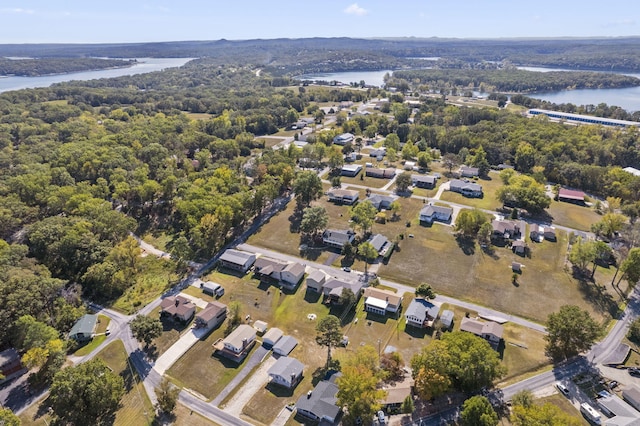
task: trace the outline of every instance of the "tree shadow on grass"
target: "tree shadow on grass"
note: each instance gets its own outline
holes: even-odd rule
[[[455,238],[458,245],[464,254],[469,256],[475,254],[475,241],[472,237],[465,236],[458,234]]]
[[[420,328],[412,326],[406,326],[404,332],[410,336],[415,339],[423,339],[427,336],[431,337],[433,333],[433,329],[429,327],[424,328]]]
[[[290,223],[289,231],[292,233],[298,233],[300,230],[300,226],[302,219],[302,210],[296,208],[292,214],[290,215],[288,219]]]
[[[578,279],[578,288],[588,302],[601,313],[608,313],[613,318],[618,318],[621,313],[621,310],[611,294],[607,293],[605,287],[585,278]]]
[[[367,312],[367,314],[365,318],[368,322],[374,322],[382,324],[386,324],[388,322],[389,318],[385,315],[380,315],[369,312]]]

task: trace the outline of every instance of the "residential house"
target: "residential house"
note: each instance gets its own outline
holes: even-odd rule
[[[196,310],[196,305],[188,298],[179,295],[177,296],[172,296],[164,298],[161,302],[161,309],[160,316],[167,316],[175,320],[183,322],[187,322],[191,320],[195,314]]]
[[[351,162],[351,163],[356,161],[358,156],[356,152],[350,152],[352,153],[345,154],[344,159],[345,162]]]
[[[516,254],[524,256],[528,249],[528,247],[524,240],[515,240],[517,241],[513,241],[511,247],[513,252]]]
[[[402,381],[393,383],[393,384],[384,386],[383,390],[387,392],[385,398],[380,402],[386,412],[392,412],[400,409],[406,398],[412,396],[412,389],[415,382],[413,378],[409,377],[405,377]]]
[[[269,368],[268,373],[270,383],[286,387],[288,389],[292,389],[299,383],[302,378],[303,370],[304,366],[301,362],[294,358],[284,356],[279,358],[271,368]]]
[[[463,331],[469,332],[486,340],[495,345],[499,344],[502,339],[504,330],[503,326],[497,322],[489,321],[480,321],[479,319],[464,317],[461,322],[460,330]]]
[[[282,356],[286,356],[291,353],[298,343],[297,339],[290,335],[286,335],[277,341],[272,347],[273,353]]]
[[[215,342],[213,345],[214,347],[220,355],[239,363],[246,357],[256,342],[256,330],[247,324],[240,324],[234,331],[225,338]]]
[[[492,238],[498,239],[509,240],[514,240],[522,236],[526,230],[526,223],[523,221],[519,221],[503,220],[493,219],[491,223],[493,229]]]
[[[561,201],[573,203],[578,204],[584,204],[585,199],[586,195],[584,192],[576,190],[571,190],[564,188],[560,188],[558,195],[558,200]]]
[[[284,333],[278,328],[272,327],[262,336],[263,344],[267,347],[272,347],[283,337]]]
[[[302,120],[298,120],[298,121],[290,126],[290,129],[293,130],[303,129],[307,126],[307,122]]]
[[[556,232],[555,228],[549,226],[545,226],[543,230],[543,234],[544,238],[545,239],[549,241],[556,241],[557,239]]]
[[[362,169],[362,165],[358,164],[346,164],[342,166],[341,171],[341,175],[344,176],[350,177],[354,177],[358,175]]]
[[[359,197],[359,191],[355,190],[351,190],[339,188],[333,188],[327,191],[328,200],[337,203],[346,204],[350,205],[355,203]]]
[[[299,263],[295,262],[291,262],[281,271],[280,276],[280,284],[284,287],[291,290],[295,288],[300,282],[304,276],[305,272],[305,266]]]
[[[371,177],[377,178],[390,179],[394,177],[396,173],[396,168],[388,168],[382,169],[380,168],[368,167],[365,172],[366,176]]]
[[[338,302],[341,296],[344,289],[350,289],[356,297],[356,302],[360,298],[364,284],[362,281],[347,281],[334,278],[327,281],[323,286],[323,294],[328,297],[331,302]]]
[[[323,271],[319,270],[313,270],[307,277],[306,282],[307,288],[317,292],[321,292],[324,284],[326,280],[326,275]]]
[[[412,170],[416,169],[417,171],[416,164],[416,163],[412,161],[405,161],[404,165],[403,166],[404,170]]]
[[[286,262],[261,256],[262,257],[257,258],[254,264],[254,273],[261,281],[269,283],[276,284],[280,281],[280,274],[283,269],[287,266]]]
[[[422,175],[412,174],[411,178],[412,182],[412,185],[418,188],[422,188],[431,189],[435,188],[437,181],[437,177],[430,175]]]
[[[514,169],[514,166],[508,164],[500,163],[502,164],[499,164],[495,167],[499,170],[512,169]]]
[[[219,292],[222,287],[220,284],[210,281],[206,281],[201,284],[201,288],[203,292],[203,293],[208,294],[212,296],[216,296]]]
[[[380,161],[386,154],[386,149],[385,147],[381,147],[379,148],[372,148],[369,152],[370,157],[379,159]]]
[[[21,358],[18,352],[15,348],[9,348],[0,352],[0,374],[5,378],[0,380],[0,383],[11,379],[17,376],[22,372],[26,371],[25,367],[21,364]]]
[[[446,330],[447,329],[451,329],[451,328],[453,324],[454,316],[454,312],[450,310],[444,310],[440,316],[440,322]]]
[[[411,301],[405,313],[406,324],[415,327],[422,328],[431,327],[437,316],[440,308],[440,306],[435,304],[428,300],[421,298],[416,298]]]
[[[640,170],[637,169],[633,167],[626,167],[622,169],[622,170],[635,176],[640,176]]]
[[[344,133],[333,138],[333,144],[345,146],[347,143],[353,142],[355,137],[353,134],[349,133]]]
[[[219,257],[219,262],[223,267],[238,271],[245,273],[249,270],[256,260],[256,255],[252,253],[242,251],[233,249],[228,249]]]
[[[468,178],[475,177],[479,176],[479,168],[473,167],[469,167],[465,165],[461,166],[458,173],[459,173],[460,177],[464,178]]]
[[[453,212],[452,208],[440,206],[436,206],[429,204],[421,209],[420,214],[420,222],[422,222],[430,224],[437,220],[438,221],[447,223],[450,222]]]
[[[532,241],[541,242],[545,239],[551,241],[557,241],[556,231],[554,227],[535,224],[530,224],[530,237]]]
[[[373,194],[367,197],[365,201],[369,201],[377,210],[389,209],[391,204],[399,197],[391,195]]]
[[[482,197],[483,195],[482,186],[478,184],[464,180],[454,179],[449,182],[449,189],[450,191],[459,193],[467,197]]]
[[[387,239],[384,235],[380,234],[375,234],[370,237],[367,241],[372,245],[377,252],[379,256],[385,256],[390,249],[391,251],[393,247],[393,243]]]
[[[365,298],[364,303],[364,311],[371,312],[380,315],[385,315],[388,313],[397,314],[401,308],[403,297],[393,292],[372,287],[368,287],[364,289],[363,297]]]
[[[195,328],[204,328],[211,329],[218,326],[223,322],[226,317],[227,311],[227,306],[221,303],[216,301],[212,302],[209,302],[205,308],[201,311],[196,314],[195,319]]]
[[[597,404],[602,412],[610,418],[605,420],[604,424],[614,426],[640,426],[640,413],[631,405],[627,403],[615,394],[611,394],[607,396],[603,396],[596,399]]]
[[[355,232],[351,230],[338,230],[326,229],[323,234],[323,243],[330,247],[341,249],[348,243],[350,244],[354,242],[355,236]]]
[[[335,424],[338,417],[342,409],[335,404],[337,400],[336,395],[338,391],[338,386],[332,381],[324,380],[319,382],[313,390],[303,395],[297,400],[296,405],[297,413],[302,416],[306,417],[316,422],[325,421],[331,424]]]
[[[623,399],[637,410],[640,411],[640,390],[637,386],[632,384],[632,385],[628,386],[623,390],[622,395]]]
[[[69,338],[73,339],[77,341],[86,341],[92,339],[94,334],[98,319],[97,315],[90,314],[86,314],[76,321],[69,333]]]

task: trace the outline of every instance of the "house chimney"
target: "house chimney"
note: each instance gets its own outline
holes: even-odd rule
[[[175,306],[178,307],[180,302],[179,301],[177,298],[175,301]]]
[[[244,338],[242,340],[242,346],[244,349],[247,345],[247,340],[248,339]]]

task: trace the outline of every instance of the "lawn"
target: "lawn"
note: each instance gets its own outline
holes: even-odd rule
[[[534,369],[538,369],[546,365],[551,364],[549,358],[545,356],[544,350],[546,343],[543,334],[513,323],[506,323],[504,326],[504,341],[503,362],[507,369],[507,375],[501,380],[508,380],[514,378]]]
[[[283,137],[272,137],[263,136],[256,138],[255,141],[260,143],[264,142],[265,146],[265,148],[270,148],[274,146],[283,141]]]
[[[159,259],[154,256],[146,256],[139,260],[141,272],[136,276],[135,283],[124,292],[124,294],[113,303],[112,308],[126,314],[132,314],[145,305],[153,301],[174,284],[181,278],[176,273],[176,266],[174,262],[165,258]]]
[[[193,120],[206,120],[215,116],[213,114],[203,113],[196,113],[186,112],[183,114],[186,114],[188,118],[192,119]]]
[[[308,391],[313,389],[311,372],[305,371],[305,375],[302,381],[292,390],[276,385],[268,385],[258,390],[242,410],[243,417],[245,416],[253,423],[258,422],[265,425],[272,424],[275,418],[286,405],[291,402],[295,403],[301,395],[305,395]]]
[[[570,302],[590,311],[599,320],[605,320],[610,318],[620,300],[610,284],[610,279],[603,279],[609,272],[599,268],[595,278],[598,285],[580,282],[572,277],[569,266],[565,265],[567,246],[567,234],[559,232],[558,242],[530,243],[531,257],[523,258],[514,254],[507,248],[494,247],[492,254],[485,253],[476,243],[457,242],[450,227],[435,224],[431,227],[412,226],[410,232],[414,233],[414,238],[405,238],[394,253],[388,265],[382,265],[377,273],[382,277],[416,286],[423,282],[431,284],[437,292],[470,301],[502,311],[544,322],[549,313],[557,311],[560,305]],[[523,272],[518,279],[517,285],[511,284],[511,261],[518,261],[524,265]]]
[[[151,312],[148,316],[152,318],[160,318],[163,328],[162,335],[153,340],[152,357],[158,357],[161,355],[175,343],[179,340],[180,336],[186,331],[190,330],[192,324],[194,319],[185,324],[169,319],[170,318],[160,316],[161,307],[159,306]],[[196,307],[196,311],[197,313],[200,309]]]
[[[189,409],[189,408],[178,402],[174,411],[175,421],[171,424],[174,426],[218,426],[218,424]]]
[[[546,211],[552,219],[554,224],[568,227],[584,231],[590,231],[592,224],[601,220],[601,216],[596,213],[592,208],[565,202],[560,202],[552,200],[550,206]]]
[[[122,341],[118,340],[111,343],[98,354],[97,358],[104,360],[114,373],[121,375],[125,382],[126,392],[121,401],[121,407],[116,413],[114,424],[116,426],[143,425],[151,425],[155,415],[153,407],[138,376],[128,364],[128,357]],[[48,425],[52,420],[50,416],[46,414],[47,398],[33,405],[19,416],[24,426],[37,425]]]
[[[147,233],[142,236],[143,241],[164,252],[167,252],[169,243],[172,241],[173,237],[165,233],[166,232],[157,231],[153,233]]]
[[[96,348],[108,337],[103,333],[105,333],[110,321],[110,319],[104,315],[99,314],[98,317],[98,322],[96,327],[95,336],[86,344],[75,351],[74,356],[85,356],[92,352]]]

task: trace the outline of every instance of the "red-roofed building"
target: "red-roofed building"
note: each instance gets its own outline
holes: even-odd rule
[[[576,203],[583,203],[586,195],[583,191],[573,190],[562,188],[559,190],[558,197],[559,201],[562,201]]]

